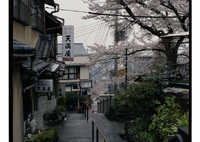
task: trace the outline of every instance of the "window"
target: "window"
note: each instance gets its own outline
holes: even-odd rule
[[[80,67],[66,67],[65,70],[65,76],[64,74],[63,79],[75,79],[80,78]]]
[[[45,29],[45,20],[44,22],[45,12],[44,5],[35,0],[32,0],[31,3],[31,24],[32,28],[39,31],[44,33]]]
[[[25,25],[30,25],[30,7],[29,9],[27,0],[13,0],[13,18],[19,22]]]

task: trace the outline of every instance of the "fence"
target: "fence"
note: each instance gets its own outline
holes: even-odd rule
[[[105,98],[97,102],[97,107],[98,113],[107,113],[108,112],[110,107],[111,107],[112,103],[112,96],[108,96],[110,97],[105,97]]]
[[[87,119],[88,122],[89,115],[88,117],[89,110],[89,106],[91,110],[91,102],[87,101],[82,101],[84,102],[80,102],[79,107],[80,105],[80,113],[84,113],[84,114]]]

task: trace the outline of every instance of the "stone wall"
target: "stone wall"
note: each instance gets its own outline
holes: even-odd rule
[[[38,99],[38,110],[42,110],[43,112],[44,113],[52,111],[55,107],[56,106],[56,102],[55,95],[52,95],[51,98],[51,100],[49,100],[48,101],[47,96],[40,96]]]
[[[43,116],[43,112],[41,109],[40,111],[36,111],[34,112],[35,118],[35,128],[37,129],[44,130]]]
[[[56,104],[56,102],[55,95],[52,95],[51,98],[51,100],[48,100],[47,96],[40,96],[38,99],[38,111],[34,111],[36,127],[36,129],[44,130],[44,124],[43,117],[44,113],[49,112],[50,112],[55,108]]]

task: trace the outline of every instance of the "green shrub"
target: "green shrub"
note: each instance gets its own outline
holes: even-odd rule
[[[83,101],[87,101],[87,99],[83,96],[79,96],[79,100],[80,102]]]
[[[129,88],[125,94],[120,95],[116,95],[113,100],[113,106],[118,112],[127,113],[133,113],[131,114],[137,113],[139,114],[142,121],[146,121],[143,119],[147,119],[147,120],[151,119],[151,115],[155,112],[155,98],[159,96],[160,90],[158,87],[158,82],[157,84],[155,80],[151,80],[149,79],[144,82],[142,82],[134,86]]]
[[[155,102],[159,105],[156,110],[157,114],[154,114],[152,117],[152,122],[150,126],[149,125],[149,130],[154,132],[157,136],[157,139],[161,140],[165,140],[172,136],[176,134],[178,130],[178,123],[177,118],[180,118],[182,115],[180,111],[180,105],[175,102],[175,96],[171,96],[173,97],[166,97],[165,102],[166,103],[162,104],[158,101]]]
[[[66,98],[62,96],[63,97],[58,98],[57,103],[59,105],[65,105],[66,103]]]
[[[69,105],[77,105],[77,94],[73,92],[66,92],[66,101],[69,108]]]
[[[45,130],[40,132],[34,137],[34,141],[45,142],[56,142],[57,141],[58,133],[58,129],[54,127],[52,127],[45,129]]]
[[[61,114],[61,112],[65,112],[66,114],[66,110],[64,106],[60,106],[58,105],[51,111],[53,112],[48,112],[43,115],[43,118],[46,119],[47,119],[55,120],[59,117],[57,116]]]

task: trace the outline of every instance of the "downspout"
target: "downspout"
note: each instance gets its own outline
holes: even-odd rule
[[[60,10],[59,5],[59,4],[56,3],[55,5],[57,6],[54,7],[54,11],[51,12],[52,16],[54,12],[55,13],[59,12],[59,8]],[[54,15],[54,17],[55,17],[63,21],[62,24],[63,26],[64,24],[64,19]]]

